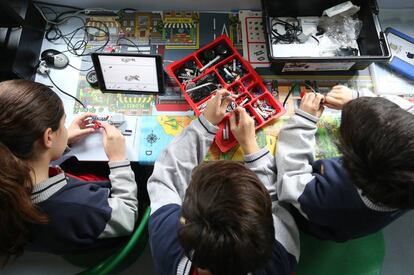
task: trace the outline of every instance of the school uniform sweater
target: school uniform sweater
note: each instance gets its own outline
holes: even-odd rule
[[[378,231],[402,215],[404,211],[373,203],[355,186],[343,166],[341,158],[324,159],[315,161],[314,157],[315,149],[315,137],[318,118],[298,109],[293,117],[288,121],[279,134],[276,161],[278,174],[276,183],[276,187],[279,200],[291,204],[296,221],[302,230],[321,239],[340,241],[361,237]],[[413,113],[414,109],[411,103],[395,96],[388,96],[387,98],[409,112]]]
[[[181,214],[181,206],[184,199],[186,190],[190,182],[192,170],[203,161],[213,141],[218,129],[202,115],[196,119],[179,135],[175,137],[166,150],[162,152],[155,164],[153,173],[148,182],[148,191],[151,202],[151,214],[149,222],[149,240],[156,271],[160,274],[174,274],[185,275],[189,274],[192,264],[185,254],[178,240],[178,231],[180,227],[179,219]],[[299,259],[299,233],[293,218],[283,205],[278,203],[275,188],[273,184],[275,180],[275,166],[273,157],[266,148],[256,153],[245,156],[245,164],[257,174],[269,192],[272,200],[272,207],[275,232],[275,242],[272,253],[272,257],[263,269],[261,274],[291,274]]]
[[[110,238],[129,235],[133,231],[138,214],[137,187],[129,161],[123,161],[109,162],[110,172],[109,181],[85,181],[73,176],[61,172],[34,186],[32,194],[32,201],[39,209],[47,215],[49,222],[43,225],[37,224],[29,224],[30,240],[26,247],[28,250],[57,253],[64,253],[106,246],[113,242]]]

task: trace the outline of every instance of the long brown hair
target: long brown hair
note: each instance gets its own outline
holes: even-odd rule
[[[8,80],[0,83],[0,212],[0,256],[5,264],[12,255],[18,256],[22,253],[29,234],[27,227],[27,223],[47,223],[47,217],[37,209],[30,199],[33,187],[33,183],[30,175],[31,169],[25,160],[29,160],[34,157],[33,146],[36,141],[40,139],[47,128],[56,131],[64,114],[63,104],[59,97],[45,85],[25,80]]]

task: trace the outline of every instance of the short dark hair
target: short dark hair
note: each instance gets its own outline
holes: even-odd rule
[[[232,161],[216,161],[209,163],[205,163],[197,167],[193,172],[191,182],[186,192],[181,214],[181,225],[178,235],[181,244],[195,266],[208,270],[215,275],[226,274],[245,274],[261,269],[270,258],[275,238],[275,233],[271,208],[271,200],[268,192],[255,173],[240,163]]]
[[[343,155],[343,164],[353,182],[367,198],[377,204],[400,209],[409,209],[414,208],[414,116],[387,99],[379,97],[364,97],[353,100],[345,105],[342,112],[342,120],[340,128],[340,144],[339,148]]]

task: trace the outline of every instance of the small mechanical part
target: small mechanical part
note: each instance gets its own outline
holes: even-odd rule
[[[192,92],[203,88],[211,85],[215,86],[217,85],[211,82],[206,82],[208,83],[204,83],[198,86],[196,86],[192,88],[186,90],[187,93],[191,93]]]
[[[195,61],[193,60],[189,60],[191,61],[186,62],[183,66],[176,71],[175,70],[175,74],[181,81],[182,84],[184,81],[188,81],[193,79],[199,75],[199,70]]]
[[[244,68],[239,60],[235,59],[217,69],[222,77],[225,81],[225,82],[229,84],[239,79],[244,76],[247,72]]]
[[[263,117],[262,118],[266,120],[267,119],[276,113],[276,111],[273,106],[271,106],[265,99],[263,100],[257,100],[253,105],[254,108],[259,115]]]
[[[124,115],[119,113],[118,114],[114,114],[109,117],[108,119],[108,123],[115,126],[116,127],[118,127],[124,123],[125,119],[124,120]]]
[[[414,59],[414,53],[408,52],[406,52],[407,56],[407,58],[412,59]]]
[[[223,140],[228,140],[229,138],[229,125],[228,121],[225,121],[225,125],[223,129],[222,136],[223,134]]]
[[[209,74],[204,76],[196,82],[195,81],[195,86],[187,90],[188,93],[193,101],[196,103],[202,100],[207,97],[216,90],[221,88],[222,87],[219,83],[218,79],[214,73]]]
[[[99,87],[97,77],[96,71],[94,70],[92,70],[88,72],[86,76],[86,79],[90,86],[94,88],[98,88]]]
[[[271,91],[274,97],[277,97],[279,93],[278,89],[279,85],[278,81],[276,80],[272,80],[271,85]]]
[[[203,71],[211,66],[219,60],[220,60],[221,56],[216,56],[215,58],[202,67],[199,71],[202,73]]]
[[[237,104],[233,101],[227,106],[226,111],[226,112],[230,112],[236,109],[237,108]]]
[[[249,102],[249,98],[247,97],[245,98],[240,102],[239,106],[242,107],[247,103]]]
[[[225,56],[229,54],[229,48],[223,43],[221,43],[217,45],[214,49],[214,50],[218,55]]]
[[[91,116],[93,117],[89,117],[84,120],[85,124],[86,123],[85,127],[89,128],[98,129],[102,127],[102,125],[100,121],[98,121],[97,116]],[[103,121],[102,119],[101,121]]]
[[[132,130],[128,129],[124,129],[126,130],[122,131],[122,135],[127,136],[131,136],[132,134]]]
[[[216,54],[214,50],[212,49],[208,49],[202,53],[203,57],[203,59],[208,61],[210,60],[214,60],[212,59],[216,58]]]
[[[192,89],[192,88],[196,87],[196,84],[194,82],[190,81],[189,80],[186,84],[185,89],[188,90]]]

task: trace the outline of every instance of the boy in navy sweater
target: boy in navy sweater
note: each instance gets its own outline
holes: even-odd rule
[[[254,121],[243,108],[238,107],[230,119],[230,128],[245,153],[245,165],[231,161],[219,161],[206,164],[201,164],[218,130],[216,126],[224,117],[227,106],[232,99],[226,90],[220,90],[209,102],[203,114],[192,122],[180,135],[176,137],[156,161],[153,174],[148,181],[148,190],[151,202],[151,213],[149,225],[150,244],[156,269],[159,274],[241,274],[291,274],[298,260],[299,254],[299,237],[297,228],[292,217],[284,207],[278,203],[273,183],[275,179],[273,158],[267,149],[259,149],[255,137]]]
[[[388,99],[358,93],[343,86],[336,86],[327,95],[323,104],[331,108],[342,109],[339,149],[343,156],[339,158],[314,160],[316,124],[323,110],[321,102],[324,96],[311,93],[304,95],[300,108],[284,127],[279,136],[276,160],[278,174],[276,185],[279,200],[292,204],[299,227],[305,231],[321,239],[344,241],[374,233],[402,215],[408,209],[414,208],[414,126],[413,105],[401,98],[389,96]]]

